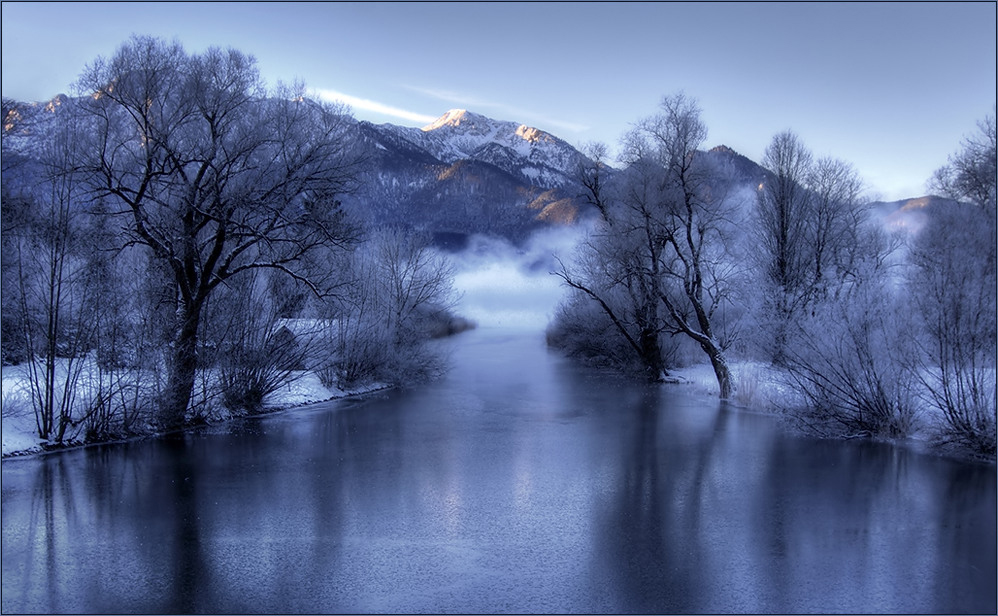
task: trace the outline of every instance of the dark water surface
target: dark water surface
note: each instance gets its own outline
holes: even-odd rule
[[[738,411],[675,386],[647,387],[583,369],[545,351],[542,336],[481,329],[442,343],[453,347],[453,369],[446,379],[420,388],[306,408],[176,436],[2,462],[2,612],[899,612],[996,612],[996,475],[993,467],[961,463],[873,442],[820,442],[785,433],[771,417]]]

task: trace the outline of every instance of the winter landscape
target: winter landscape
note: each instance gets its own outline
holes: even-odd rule
[[[168,37],[134,34],[103,55],[80,59],[70,93],[36,101],[3,93],[0,348],[2,352],[2,611],[6,613],[993,613],[998,611],[998,498],[995,472],[998,330],[998,210],[994,99],[976,101],[982,112],[953,137],[917,194],[873,191],[860,166],[809,144],[792,126],[773,131],[750,157],[716,135],[695,82],[664,91],[611,142],[570,140],[526,122],[462,105],[433,118],[389,109],[405,123],[361,119],[370,101],[337,97],[303,83],[266,80],[254,48],[190,47]]]

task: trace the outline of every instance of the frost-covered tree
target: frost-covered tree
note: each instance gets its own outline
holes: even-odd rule
[[[24,210],[7,257],[13,257],[13,268],[9,272],[16,281],[14,293],[6,297],[5,308],[14,299],[29,380],[31,399],[40,438],[61,444],[75,422],[78,384],[85,354],[92,346],[95,332],[93,315],[96,304],[96,285],[88,266],[94,247],[86,236],[85,191],[77,170],[81,153],[80,133],[83,129],[75,112],[60,114],[56,125],[39,145],[39,163],[30,175],[31,188],[22,193]]]
[[[591,175],[588,182],[591,202],[600,210],[603,221],[582,249],[578,265],[555,272],[572,288],[596,302],[639,357],[649,379],[660,378],[664,367],[659,339],[661,335],[682,335],[694,341],[706,354],[714,370],[722,399],[731,396],[732,382],[725,354],[726,340],[715,331],[717,310],[727,303],[731,270],[728,254],[728,205],[717,189],[723,184],[715,181],[718,172],[697,152],[708,134],[695,101],[681,94],[664,98],[659,113],[643,120],[624,138],[623,170],[605,190],[603,181]],[[625,310],[615,309],[613,296],[629,298],[622,305]]]
[[[33,201],[12,189],[9,181],[5,178],[0,187],[0,250],[0,331],[0,360],[4,365],[20,363],[28,357],[24,345],[20,304],[17,299],[19,293],[18,262],[19,246]]]
[[[280,88],[268,94],[253,58],[234,50],[209,49],[201,54],[189,54],[179,45],[148,37],[133,37],[108,58],[99,58],[86,68],[77,86],[88,99],[91,141],[86,166],[93,191],[109,200],[132,245],[144,246],[168,275],[174,309],[166,391],[158,419],[167,427],[184,423],[197,368],[200,321],[209,299],[218,287],[248,270],[264,268],[295,278],[321,294],[325,276],[306,267],[310,254],[350,241],[351,232],[341,216],[336,196],[349,185],[353,173],[343,111],[304,98],[302,88]]]
[[[794,311],[806,298],[809,259],[807,253],[809,219],[811,215],[811,196],[806,186],[806,180],[811,171],[812,155],[794,132],[786,131],[775,136],[765,151],[762,164],[771,174],[772,178],[761,184],[758,195],[757,211],[760,242],[765,258],[763,265],[767,277],[778,293],[777,310],[784,316]]]
[[[23,339],[22,318],[18,298],[18,253],[20,241],[27,229],[32,213],[34,200],[30,194],[31,181],[21,181],[19,171],[27,161],[26,157],[19,155],[9,147],[11,135],[23,128],[24,121],[19,112],[15,101],[4,97],[2,103],[3,126],[0,132],[0,229],[0,318],[0,359],[4,365],[23,362],[27,357]]]
[[[793,416],[809,429],[827,436],[870,436],[905,437],[914,430],[916,410],[915,341],[908,298],[892,279],[893,273],[884,260],[876,257],[887,253],[891,245],[889,238],[872,231],[862,240],[867,243],[865,258],[857,262],[854,281],[840,288],[836,296],[815,301],[807,313],[794,320],[789,330],[784,362],[788,376],[799,398],[800,405],[790,405]]]
[[[931,223],[922,229],[912,246],[911,257],[914,268],[910,282],[910,293],[921,320],[924,333],[920,370],[928,403],[941,414],[945,426],[941,440],[957,443],[981,454],[993,456],[996,450],[996,356],[998,352],[998,302],[996,298],[996,248],[992,231],[994,222],[981,210],[971,205],[959,204],[951,209],[935,213]]]
[[[429,338],[447,333],[455,298],[452,284],[453,272],[449,261],[432,248],[427,236],[396,228],[384,228],[374,232],[350,257],[345,267],[350,282],[336,299],[326,303],[324,318],[329,325],[326,346],[329,353],[317,370],[327,385],[351,386],[359,383],[375,381],[391,384],[402,384],[433,376],[440,368],[439,358],[425,345]]]
[[[807,221],[807,236],[805,242],[808,272],[804,277],[811,289],[810,294],[816,301],[836,296],[843,288],[860,275],[865,257],[869,252],[871,238],[864,236],[869,216],[868,208],[862,197],[863,184],[855,168],[847,162],[832,157],[823,157],[812,163],[806,178],[806,186],[810,193],[810,211]]]
[[[998,351],[998,239],[995,200],[996,169],[995,118],[993,113],[978,125],[980,133],[965,140],[962,150],[950,157],[950,163],[937,172],[929,185],[962,202],[933,211],[929,224],[914,239],[911,251],[913,269],[909,289],[922,321],[925,336],[920,371],[929,404],[941,413],[945,427],[941,436],[944,441],[955,443],[992,458],[996,450],[998,415],[998,384],[996,380],[996,355]]]
[[[233,411],[259,412],[267,396],[300,377],[314,348],[312,334],[316,326],[305,321],[282,319],[279,312],[280,307],[268,289],[270,272],[262,269],[248,272],[223,287],[214,295],[205,315],[203,336],[209,348],[203,363],[207,369],[214,370],[218,380],[216,387],[223,405]],[[209,408],[197,410],[207,414]]]
[[[994,107],[991,114],[978,124],[978,132],[966,138],[960,151],[950,156],[948,164],[937,170],[929,183],[930,189],[938,191],[944,196],[973,203],[983,209],[993,218],[996,213],[996,183],[998,183],[998,168],[996,168],[996,121]]]
[[[755,215],[755,234],[758,250],[756,259],[762,285],[764,314],[762,319],[767,340],[762,345],[769,348],[774,364],[784,364],[790,333],[796,322],[814,310],[815,303],[837,294],[859,274],[869,242],[862,236],[868,216],[867,207],[861,196],[863,185],[855,169],[846,162],[828,157],[816,160],[797,135],[789,130],[776,135],[766,150],[762,164],[769,172],[769,178],[758,187]]]
[[[595,145],[588,148],[592,164],[582,169],[580,175],[586,198],[601,214],[600,224],[584,242],[571,271],[564,267],[557,273],[571,288],[584,294],[597,304],[615,332],[633,352],[633,358],[650,380],[659,380],[665,371],[662,347],[663,325],[660,318],[660,304],[655,277],[662,247],[660,242],[644,242],[639,231],[645,224],[650,228],[652,221],[649,209],[655,206],[650,200],[636,197],[637,189],[632,190],[631,199],[625,201],[622,196],[623,185],[618,181],[610,183],[605,146]],[[596,324],[604,319],[593,321],[581,303],[563,305],[560,316],[575,322],[565,324],[564,333],[588,322]],[[654,178],[641,176],[642,172],[652,172],[653,165],[635,166],[630,170],[630,181],[636,185],[641,182],[653,182]],[[591,357],[607,354],[602,352],[585,353]],[[552,330],[551,335],[558,345],[558,335]],[[575,349],[565,348],[574,354]]]

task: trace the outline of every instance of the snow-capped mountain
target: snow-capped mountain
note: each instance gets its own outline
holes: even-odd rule
[[[587,208],[578,198],[577,171],[588,159],[569,144],[546,132],[517,123],[497,120],[465,110],[452,110],[422,129],[386,124],[358,123],[358,133],[369,163],[358,193],[343,200],[353,211],[372,222],[391,221],[396,224],[403,221],[415,227],[448,234],[490,233],[515,239],[540,226],[573,223]]]
[[[578,167],[586,161],[585,157],[568,143],[544,131],[514,122],[496,120],[462,109],[455,109],[447,112],[434,122],[422,128],[383,125],[385,130],[392,131],[411,142],[417,144],[443,162],[452,163],[464,159],[478,160],[492,164],[514,175],[519,175],[526,181],[550,187],[572,185]]]

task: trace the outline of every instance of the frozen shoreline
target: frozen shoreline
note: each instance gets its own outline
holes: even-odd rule
[[[734,361],[730,364],[736,388],[729,402],[741,411],[769,415],[782,420],[787,419],[781,409],[792,406],[798,396],[786,383],[785,374],[763,361]],[[391,389],[389,385],[377,383],[347,390],[324,387],[315,373],[305,371],[266,397],[263,410],[253,414],[223,411],[208,417],[207,425],[218,425],[232,419],[273,414],[306,406]],[[2,459],[44,454],[101,444],[108,444],[158,436],[166,433],[153,430],[118,439],[88,443],[77,440],[58,446],[48,446],[37,437],[34,415],[29,406],[11,414],[5,407],[2,422]],[[700,363],[672,370],[663,385],[684,387],[705,398],[717,398],[719,389],[710,363]],[[931,432],[939,426],[928,413],[922,412],[919,418],[919,430],[904,439],[872,439],[949,457],[989,463],[977,457],[938,449],[931,446]],[[6,405],[12,392],[24,389],[23,366],[8,366],[3,369],[2,394]],[[205,425],[200,424],[179,429],[181,431]]]
[[[302,407],[392,389],[388,384],[376,383],[351,389],[328,388],[320,383],[317,374],[305,372],[265,398],[263,410],[253,413],[226,412],[210,416],[206,425],[219,425],[231,420],[253,416],[265,416]],[[159,436],[173,431],[166,432],[153,430],[125,437],[93,442],[73,440],[57,446],[48,445],[37,436],[35,418],[29,404],[26,408],[16,410],[4,409],[0,431],[2,438],[2,448],[0,459],[18,458],[70,450],[90,446],[119,443]],[[8,366],[3,369],[2,395],[6,405],[19,390],[23,392],[26,387],[20,373],[24,370],[22,366]],[[186,431],[206,424],[200,424],[180,428],[175,431]]]

